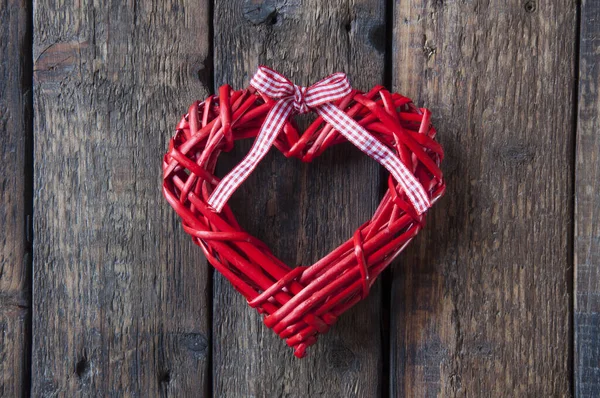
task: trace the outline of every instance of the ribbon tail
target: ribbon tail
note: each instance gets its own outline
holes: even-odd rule
[[[400,185],[410,201],[419,215],[426,211],[431,205],[430,200],[425,190],[421,184],[410,171],[395,154],[349,116],[331,103],[326,103],[316,109],[317,113],[322,116],[324,120],[330,124],[349,141],[365,153],[377,161],[388,170]]]
[[[217,212],[221,211],[229,199],[237,189],[248,177],[268,152],[279,133],[282,129],[293,109],[293,105],[291,101],[282,100],[276,103],[267,116],[258,134],[250,151],[242,161],[229,173],[223,178],[211,195],[208,201],[208,205]]]

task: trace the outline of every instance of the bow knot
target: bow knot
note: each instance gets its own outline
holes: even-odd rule
[[[303,114],[308,113],[310,109],[307,104],[305,99],[305,95],[307,88],[302,86],[294,85],[294,103],[293,101],[294,108],[298,113]]]
[[[300,113],[307,113],[310,109],[314,109],[322,105],[344,97],[352,92],[352,88],[347,77],[344,73],[335,73],[308,87],[298,86],[282,75],[275,71],[262,65],[249,83],[260,92],[271,98],[291,103],[295,112]]]
[[[394,152],[375,138],[364,128],[342,110],[335,106],[332,102],[345,97],[353,91],[345,73],[335,73],[308,87],[298,86],[282,75],[268,67],[260,66],[257,72],[251,80],[250,85],[257,89],[260,93],[278,101],[270,110],[250,151],[241,163],[236,166],[217,186],[207,203],[219,212],[236,189],[250,174],[267,153],[290,116],[296,113],[306,113],[312,109],[336,130],[362,151],[376,160],[390,172],[403,189],[419,215],[431,206],[430,200],[421,184],[400,160]]]

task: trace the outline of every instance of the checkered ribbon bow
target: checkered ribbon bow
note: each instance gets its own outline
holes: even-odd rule
[[[247,178],[267,153],[289,117],[296,113],[307,113],[312,109],[331,125],[350,142],[385,167],[399,183],[419,215],[432,205],[423,187],[410,171],[392,151],[375,138],[347,114],[335,106],[332,102],[353,92],[345,73],[335,73],[308,87],[297,86],[280,73],[261,65],[249,84],[267,96],[278,100],[267,116],[249,153],[217,186],[209,199],[208,204],[219,213],[233,193]]]

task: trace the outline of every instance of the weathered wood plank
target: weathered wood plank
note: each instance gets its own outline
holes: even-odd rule
[[[447,196],[434,208],[424,232],[393,269],[391,396],[567,396],[571,390],[570,317],[572,278],[572,213],[574,60],[576,37],[576,2],[564,0],[537,1],[435,1],[413,0],[396,3],[394,14],[394,84],[397,89],[431,108],[447,157],[444,169],[448,184]]]
[[[161,160],[176,124],[191,101],[206,94],[211,64],[209,50],[209,10],[207,1],[114,1],[104,2],[39,0],[35,5],[34,25],[35,191],[35,231],[33,373],[33,396],[197,396],[209,393],[210,272],[161,194]]]
[[[575,204],[575,306],[574,323],[575,345],[575,390],[578,397],[600,397],[600,69],[600,3],[588,0],[584,0],[581,5],[581,24],[579,66],[579,92],[576,149]]]
[[[30,7],[27,1],[5,0],[0,2],[0,159],[3,168],[0,174],[0,230],[2,234],[0,241],[0,396],[7,397],[25,396],[29,390],[29,368],[30,318],[31,248],[26,221],[31,219],[31,147],[31,58]]]
[[[331,397],[375,397],[381,388],[380,285],[374,286],[368,299],[341,317],[333,328],[308,350],[308,356],[300,360],[294,357],[291,349],[263,324],[261,318],[229,284],[222,276],[216,274],[214,293],[214,347],[214,397],[324,396]],[[350,76],[355,87],[366,90],[383,80],[384,1],[375,0],[327,2],[315,0],[305,2],[249,1],[215,2],[215,79],[217,85],[227,82],[235,88],[245,87],[259,63],[271,66],[290,77],[296,84],[307,85],[335,71],[344,71]],[[290,265],[309,265],[349,238],[360,224],[371,217],[379,198],[379,166],[348,144],[334,148],[308,166],[295,159],[285,159],[276,149],[271,152],[231,201],[232,208],[244,228],[267,243],[278,257]],[[222,155],[221,171],[222,175],[241,159],[252,143],[246,141],[231,153]]]

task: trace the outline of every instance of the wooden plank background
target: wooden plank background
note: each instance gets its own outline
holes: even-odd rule
[[[35,205],[34,296],[32,380],[32,396],[139,396],[208,394],[210,389],[210,273],[195,246],[188,240],[160,194],[162,157],[173,125],[195,97],[208,95],[207,82],[199,78],[209,57],[209,11],[207,3],[192,1],[180,3],[111,1],[99,3],[67,1],[58,8],[54,1],[37,1],[33,19],[35,167]]]
[[[583,0],[581,8],[581,26],[579,60],[579,99],[576,152],[575,203],[575,298],[574,321],[575,345],[575,375],[576,395],[581,396],[600,396],[600,203],[600,50],[600,3],[588,0]]]
[[[557,0],[527,5],[520,1],[458,2],[430,2],[415,0],[399,3],[394,12],[394,88],[430,106],[448,159],[444,168],[448,186],[446,197],[435,207],[423,235],[406,252],[402,266],[393,267],[392,305],[392,331],[393,381],[393,396],[451,396],[466,395],[563,396],[570,394],[570,314],[572,222],[573,87],[575,58],[576,6],[572,1]]]
[[[599,396],[600,392],[600,243],[598,177],[600,173],[599,5],[594,2],[516,0],[440,1],[344,0],[339,2],[262,0],[208,1],[40,1],[0,0],[0,146],[3,171],[0,175],[0,261],[0,396],[165,396],[268,397]],[[334,71],[345,71],[359,90],[383,83],[430,108],[446,153],[447,193],[430,214],[427,227],[370,292],[370,296],[350,311],[299,361],[220,275],[212,272],[199,249],[188,239],[160,192],[160,162],[176,123],[192,101],[203,98],[224,82],[243,88],[260,62],[281,70],[298,84],[308,84]],[[379,167],[349,145],[341,145],[307,166],[272,151],[231,202],[242,226],[262,239],[288,264],[309,265],[347,238],[376,208],[385,180]],[[224,175],[250,148],[250,141],[223,156],[218,171]]]
[[[15,397],[25,395],[29,389],[30,369],[31,309],[31,236],[28,225],[31,221],[32,202],[31,115],[31,26],[29,20],[31,9],[27,1],[1,1],[0,7],[0,160],[2,167],[0,174],[0,230],[2,234],[0,241],[0,397]]]

